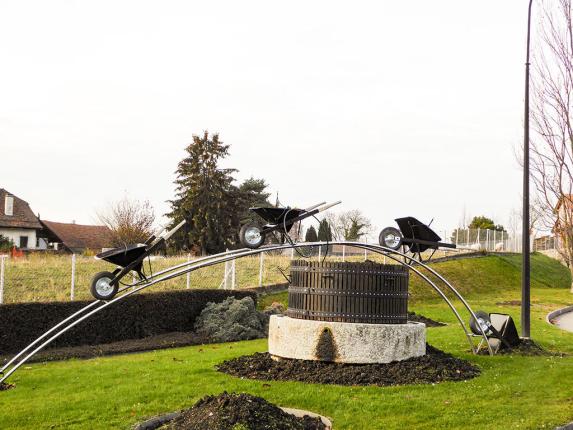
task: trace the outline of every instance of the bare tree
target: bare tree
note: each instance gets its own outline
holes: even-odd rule
[[[531,169],[533,182],[537,191],[538,207],[543,215],[543,223],[546,228],[550,228],[561,239],[562,247],[561,252],[564,260],[573,272],[573,130],[572,122],[573,102],[573,45],[572,0],[545,0],[542,4],[539,39],[539,47],[534,56],[533,93],[532,120],[535,133],[531,142]]]
[[[111,230],[112,239],[114,246],[120,246],[133,243],[137,243],[145,241],[154,232],[152,227],[155,219],[154,210],[150,203],[146,201],[141,202],[135,199],[131,199],[126,196],[122,200],[112,203],[105,212],[97,214],[99,220]]]
[[[370,220],[358,210],[350,210],[337,214],[333,213],[329,213],[326,218],[331,227],[334,240],[358,240],[362,237],[368,235],[372,229],[372,225]]]

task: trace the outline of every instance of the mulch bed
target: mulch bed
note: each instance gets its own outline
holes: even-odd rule
[[[173,332],[140,339],[134,339],[98,345],[90,345],[71,347],[48,349],[40,352],[30,359],[29,362],[39,362],[63,360],[74,358],[86,359],[108,355],[122,354],[194,345],[198,345],[208,343],[207,340],[199,336],[192,332]],[[0,356],[0,364],[5,362],[13,356],[11,354],[6,356]]]
[[[224,430],[237,429],[260,430],[325,430],[325,426],[319,418],[313,418],[306,416],[299,418],[285,412],[278,407],[261,398],[244,393],[238,394],[225,392],[216,396],[207,396],[198,401],[193,407],[182,412],[182,414],[169,423],[166,428],[176,430]]]
[[[419,322],[423,323],[428,327],[438,327],[445,326],[446,324],[431,319],[415,313],[416,312],[408,312],[408,321]]]
[[[426,344],[426,355],[401,361],[384,364],[349,364],[315,361],[288,359],[273,360],[269,353],[256,353],[252,355],[239,357],[225,362],[217,366],[217,370],[242,378],[265,380],[285,380],[312,383],[344,385],[365,385],[388,386],[396,385],[437,383],[445,381],[460,381],[474,378],[480,374],[480,369],[469,362],[452,356]]]
[[[507,349],[501,349],[496,353],[499,355],[511,355],[534,356],[564,356],[567,354],[556,352],[552,352],[545,349],[530,339],[522,339],[518,346],[513,346],[511,350]],[[482,355],[489,355],[487,348],[482,348],[479,353]]]

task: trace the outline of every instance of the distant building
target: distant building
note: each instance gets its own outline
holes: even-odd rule
[[[41,240],[38,234],[41,230],[42,226],[27,202],[8,192],[7,190],[0,188],[0,235],[7,237],[13,242],[15,246],[23,250],[45,249],[47,245],[45,241]]]
[[[556,237],[551,235],[546,235],[535,238],[533,244],[533,251],[543,251],[553,249],[557,248],[556,247]]]
[[[83,225],[72,223],[62,223],[42,220],[41,223],[44,228],[41,235],[46,238],[52,248],[58,250],[73,253],[81,253],[87,250],[99,252],[103,249],[113,247],[111,237],[111,232],[108,227],[95,225]]]

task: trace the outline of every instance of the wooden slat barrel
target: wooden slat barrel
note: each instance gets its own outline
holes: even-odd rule
[[[294,318],[327,321],[384,324],[399,324],[407,322],[409,272],[407,268],[399,265],[387,265],[368,262],[361,263],[343,262],[309,262],[305,260],[293,260],[290,269],[291,281],[288,292],[288,303],[287,316]]]

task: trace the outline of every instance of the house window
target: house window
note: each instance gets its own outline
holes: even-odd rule
[[[6,195],[5,198],[5,203],[4,212],[6,216],[13,216],[13,212],[14,200],[13,196]]]
[[[20,248],[27,248],[28,246],[28,237],[26,236],[20,236]]]

